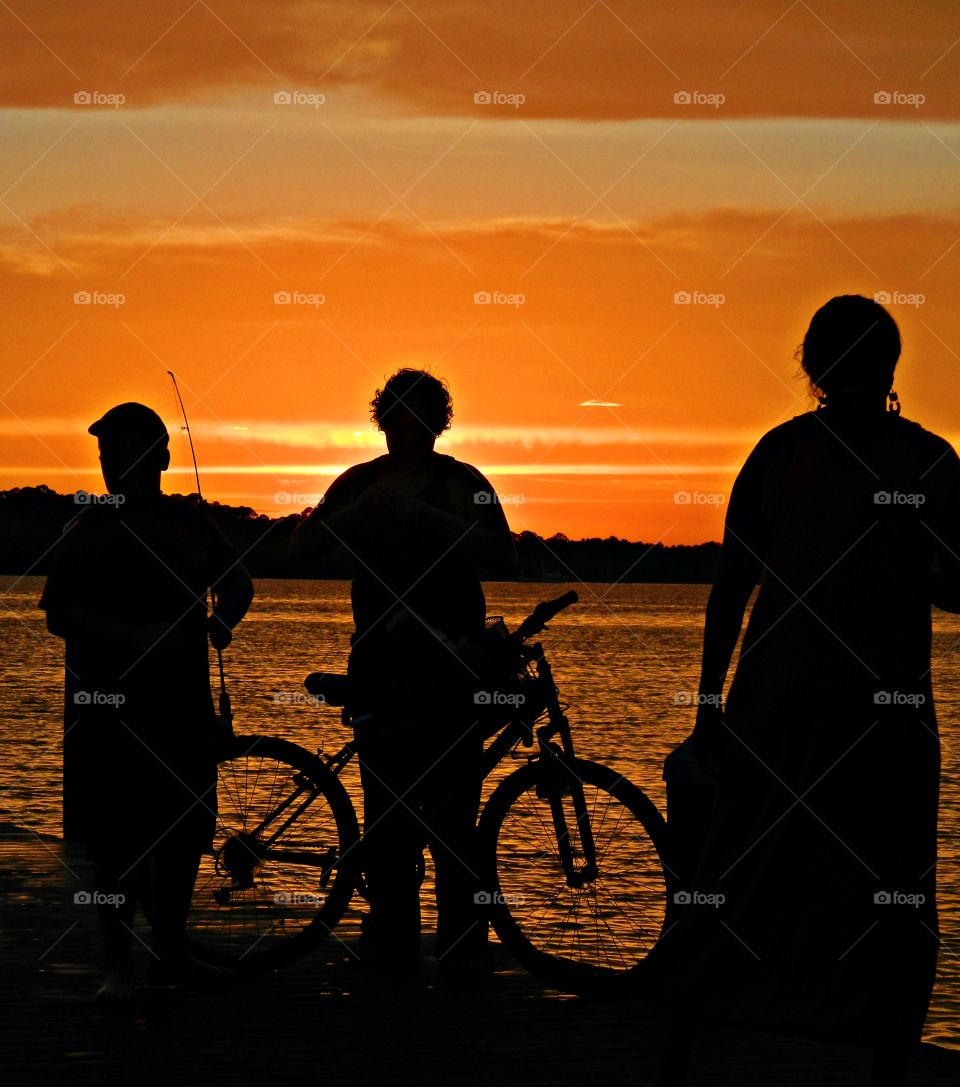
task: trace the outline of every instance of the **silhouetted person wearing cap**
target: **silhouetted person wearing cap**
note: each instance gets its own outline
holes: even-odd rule
[[[438,913],[437,954],[442,972],[463,976],[487,969],[486,914],[475,898],[479,885],[473,844],[482,782],[478,767],[483,741],[466,691],[477,687],[478,679],[460,660],[456,647],[483,635],[486,605],[478,570],[509,577],[516,567],[513,542],[495,490],[475,468],[434,451],[435,439],[449,427],[453,406],[445,384],[424,371],[403,368],[378,389],[371,404],[373,420],[386,436],[387,454],[349,469],[332,483],[323,501],[295,533],[291,554],[300,561],[314,559],[341,543],[354,557],[352,600],[355,627],[348,672],[375,707],[373,722],[357,732],[364,800],[364,868],[371,903],[361,943],[365,962],[404,972],[419,961],[420,925],[418,865],[426,839],[434,859]]]
[[[224,649],[252,600],[252,585],[236,554],[210,519],[187,501],[161,494],[160,475],[169,465],[168,434],[158,414],[138,403],[115,406],[88,429],[98,439],[106,496],[89,496],[88,506],[64,528],[41,600],[50,632],[65,639],[64,837],[86,843],[98,894],[122,897],[122,904],[98,906],[106,957],[106,979],[97,996],[103,999],[128,999],[132,994],[130,927],[139,898],[152,928],[151,983],[187,981],[199,971],[187,953],[185,924],[201,851],[210,847],[216,819],[216,720],[210,691],[207,640]],[[208,616],[207,592],[216,588],[217,610]]]
[[[910,1050],[920,1039],[936,968],[938,937],[936,897],[937,825],[940,754],[931,683],[931,605],[960,612],[960,460],[950,443],[901,416],[892,379],[902,349],[897,324],[881,305],[860,296],[840,296],[816,311],[798,354],[820,406],[769,431],[749,455],[734,485],[727,513],[721,560],[707,608],[695,747],[719,780],[712,824],[681,920],[666,932],[651,957],[673,1015],[656,1084],[682,1084],[693,1034],[703,1020],[736,1020],[874,1048],[871,1085],[902,1085]],[[759,584],[723,713],[720,698],[749,598]]]

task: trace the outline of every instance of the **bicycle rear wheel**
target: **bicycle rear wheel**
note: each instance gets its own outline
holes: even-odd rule
[[[613,770],[585,760],[574,760],[561,771],[561,798],[577,868],[585,862],[569,788],[582,787],[595,844],[598,874],[579,886],[570,886],[562,863],[547,790],[557,789],[555,773],[546,774],[542,764],[536,761],[514,772],[497,786],[482,813],[478,828],[480,855],[494,929],[504,946],[520,963],[547,984],[569,991],[602,994],[641,976],[645,958],[662,933],[666,904],[666,884],[659,850],[664,844],[665,822],[656,807],[641,790]]]
[[[213,852],[202,856],[188,919],[191,953],[204,961],[249,970],[265,970],[284,965],[312,949],[330,933],[345,912],[357,882],[358,823],[352,804],[340,781],[317,756],[295,744],[270,737],[236,737],[231,755],[218,766],[218,820]]]

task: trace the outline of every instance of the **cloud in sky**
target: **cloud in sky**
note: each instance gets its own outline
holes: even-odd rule
[[[678,519],[674,488],[723,490],[761,431],[811,406],[792,354],[814,309],[835,292],[887,296],[907,345],[897,383],[906,414],[948,434],[960,412],[960,320],[955,303],[960,262],[960,11],[952,0],[914,5],[856,0],[756,0],[731,6],[685,0],[669,5],[582,0],[541,3],[386,0],[208,0],[87,6],[37,0],[0,9],[0,114],[5,152],[0,167],[0,331],[4,345],[0,394],[1,483],[86,481],[96,469],[86,424],[120,399],[150,402],[170,419],[177,469],[189,464],[165,371],[176,369],[215,495],[269,510],[279,478],[301,470],[316,479],[381,448],[367,418],[371,391],[399,365],[433,368],[454,388],[456,424],[443,449],[522,482],[524,527],[693,541],[719,535],[719,505],[690,505]]]
[[[118,0],[100,0],[94,16],[87,6],[35,0],[18,15],[4,11],[4,63],[0,70],[0,101],[12,106],[59,106],[79,91],[124,94],[131,105],[221,98],[244,88],[327,93],[329,101],[359,91],[400,111],[432,115],[496,115],[600,120],[719,112],[709,96],[724,95],[720,108],[729,116],[875,116],[874,94],[924,94],[926,117],[958,117],[960,73],[950,54],[960,32],[960,14],[951,0],[927,0],[920,10],[894,0],[864,6],[862,1],[755,0],[732,8],[702,0],[639,7],[619,0],[565,0],[519,5],[509,0],[464,4],[458,0],[329,0],[322,4],[275,0],[267,7],[255,0],[132,5]],[[917,112],[912,105],[892,102],[879,108]]]

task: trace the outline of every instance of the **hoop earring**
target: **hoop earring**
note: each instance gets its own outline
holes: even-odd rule
[[[896,391],[891,389],[887,396],[889,401],[887,410],[895,415],[899,415],[901,411],[901,405]]]

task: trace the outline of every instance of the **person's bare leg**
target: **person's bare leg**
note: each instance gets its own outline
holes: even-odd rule
[[[170,850],[158,850],[150,857],[146,892],[147,910],[152,930],[152,958],[150,964],[151,977],[155,980],[172,981],[189,980],[194,974],[207,972],[189,956],[186,934],[186,924],[200,860],[199,854]]]
[[[123,1002],[133,999],[134,993],[131,948],[132,927],[136,905],[136,878],[133,874],[121,880],[116,863],[99,861],[94,867],[94,884],[98,897],[97,908],[104,953],[105,978],[96,995],[98,1000],[108,1002]]]

